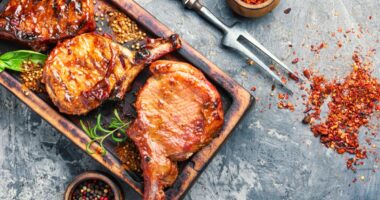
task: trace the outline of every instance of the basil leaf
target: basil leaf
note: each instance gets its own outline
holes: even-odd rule
[[[28,50],[20,50],[16,51],[8,52],[0,56],[0,60],[4,60],[19,59],[28,59],[45,60],[47,56],[43,54],[36,52]]]
[[[0,72],[4,70],[4,69],[8,69],[16,71],[21,71],[22,69],[22,63],[26,60],[33,62],[35,64],[44,64],[44,63],[47,58],[47,56],[43,54],[37,52],[26,50],[20,50],[16,51],[8,52],[0,56]]]
[[[3,63],[0,59],[0,72],[4,71],[5,67],[5,63]]]

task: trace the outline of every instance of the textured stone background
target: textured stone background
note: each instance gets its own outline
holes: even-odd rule
[[[372,169],[378,169],[371,159],[355,175],[346,169],[344,156],[340,156],[328,149],[324,148],[306,127],[301,124],[303,107],[300,100],[295,100],[303,93],[295,89],[296,94],[293,101],[299,104],[294,113],[274,108],[267,110],[269,103],[276,105],[276,98],[270,95],[271,81],[258,72],[255,67],[246,66],[242,57],[220,46],[221,34],[194,13],[184,10],[179,0],[136,0],[144,7],[175,31],[217,65],[248,89],[252,86],[259,88],[253,93],[258,99],[257,105],[249,111],[230,138],[204,172],[188,194],[185,200],[213,199],[380,199],[380,173],[372,173]],[[303,58],[294,68],[300,70],[305,67],[311,67],[331,77],[345,75],[350,71],[351,57],[355,47],[361,46],[364,56],[368,49],[374,48],[379,50],[380,0],[326,0],[322,1],[302,0],[283,0],[274,12],[259,20],[242,19],[233,15],[224,1],[204,0],[205,5],[228,24],[238,21],[271,51],[288,64],[296,57]],[[61,199],[66,185],[76,175],[87,170],[105,170],[83,153],[6,90],[0,86],[0,199]],[[360,39],[354,34],[347,34],[348,38],[343,38],[341,33],[336,36],[345,42],[340,50],[337,46],[337,39],[329,36],[328,32],[335,32],[340,26],[344,30],[352,28],[357,29],[360,24],[366,33]],[[322,50],[320,54],[316,55],[310,51],[310,44],[318,44],[323,41],[328,44],[328,48]],[[139,199],[136,193],[125,187],[128,199]],[[351,183],[354,177],[365,176],[364,181],[359,180],[356,184]],[[380,58],[377,54],[372,60],[375,66],[379,66]],[[289,7],[293,9],[287,16],[282,11]],[[379,68],[375,67],[374,74],[379,77]],[[289,42],[293,44],[293,48],[288,47]]]

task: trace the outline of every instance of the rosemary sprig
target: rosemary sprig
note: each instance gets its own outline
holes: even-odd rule
[[[102,125],[101,121],[102,117],[100,113],[97,117],[96,125],[94,127],[86,126],[82,120],[80,120],[80,121],[82,128],[87,135],[91,138],[91,141],[87,143],[86,147],[86,151],[90,154],[94,154],[96,152],[91,151],[90,147],[93,143],[98,142],[101,148],[101,154],[104,155],[106,154],[106,150],[103,143],[106,139],[107,138],[111,136],[112,140],[118,143],[124,142],[127,138],[125,134],[125,129],[127,129],[131,123],[131,121],[123,121],[120,117],[117,111],[118,110],[114,110],[114,116],[111,120],[109,126],[108,124],[108,129],[104,128]],[[125,137],[121,138],[116,135],[117,133],[122,133]],[[103,134],[99,134],[97,133],[102,132]]]

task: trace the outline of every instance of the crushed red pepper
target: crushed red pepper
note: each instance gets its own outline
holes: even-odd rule
[[[279,101],[277,105],[279,109],[287,109],[293,112],[294,110],[295,112],[295,108],[293,104],[289,101],[285,102],[287,101]]]
[[[318,45],[311,45],[310,48],[311,51],[317,54],[319,54],[322,49],[327,48],[327,44],[323,42]]]
[[[292,64],[297,64],[299,62],[299,58],[296,58],[292,60]]]
[[[292,73],[288,73],[289,78],[290,78],[296,82],[299,82],[299,79],[297,75],[296,77],[296,75]],[[295,74],[299,75],[297,73]]]
[[[310,70],[306,69],[303,71],[304,76],[305,76],[309,81],[311,77],[311,73]]]
[[[261,4],[267,1],[268,0],[243,0],[243,2],[250,4],[256,5]]]
[[[369,65],[363,63],[356,53],[353,57],[354,62],[353,66],[353,70],[344,80],[344,82],[339,82],[336,80],[329,82],[322,76],[316,76],[310,77],[312,73],[304,71],[312,81],[310,92],[305,113],[308,113],[302,123],[311,124],[311,129],[316,137],[320,137],[320,141],[327,147],[334,149],[338,154],[348,153],[355,156],[347,160],[347,168],[355,171],[354,165],[360,165],[364,163],[360,160],[367,158],[367,152],[365,147],[360,146],[358,138],[359,130],[362,126],[368,125],[370,117],[378,105],[376,105],[380,100],[380,85],[377,79],[372,77]],[[329,111],[326,121],[314,125],[315,120],[320,120],[321,108],[329,96],[331,100],[328,104]]]

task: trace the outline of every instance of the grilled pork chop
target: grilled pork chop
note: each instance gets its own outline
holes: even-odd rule
[[[137,52],[131,51],[114,42],[109,38],[93,33],[86,33],[65,41],[57,45],[49,55],[44,67],[43,81],[46,85],[46,89],[53,102],[59,109],[63,113],[74,115],[83,115],[98,107],[106,100],[110,98],[122,99],[135,77],[141,72],[145,65],[174,50],[180,48],[180,41],[175,34],[167,40],[161,39],[147,39],[145,47],[141,50]]]
[[[94,7],[93,0],[72,0],[68,1],[60,0],[9,0],[4,9],[0,14],[0,39],[15,40],[29,46],[35,50],[39,51],[46,50],[49,44],[53,44],[63,39],[73,37],[79,34],[95,30],[96,26],[94,14]]]
[[[178,171],[176,162],[188,159],[191,155],[210,142],[222,125],[224,120],[221,97],[213,85],[207,81],[203,74],[198,70],[189,64],[175,61],[156,61],[150,67],[150,71],[154,74],[147,81],[143,88],[139,92],[135,105],[136,109],[138,113],[137,118],[132,125],[127,131],[128,136],[134,141],[140,152],[141,156],[144,179],[144,200],[160,200],[165,199],[164,188],[173,184],[178,174]]]

